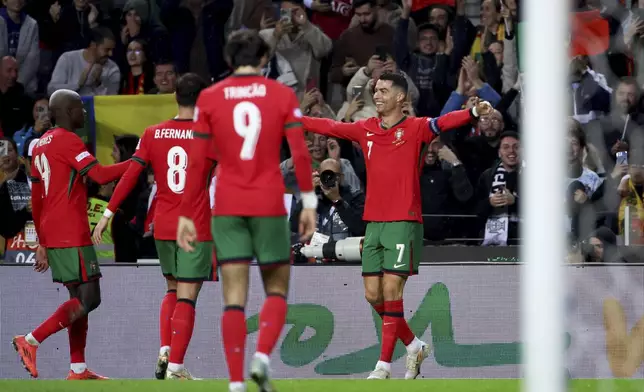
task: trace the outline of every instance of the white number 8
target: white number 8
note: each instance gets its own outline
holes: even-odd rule
[[[252,160],[254,156],[262,121],[260,109],[252,102],[245,101],[237,104],[233,110],[233,124],[236,133],[244,139],[240,153],[240,158],[243,160]]]
[[[46,197],[47,195],[50,182],[51,175],[50,166],[48,160],[44,154],[39,154],[41,155],[36,156],[34,161],[37,169],[40,175],[44,185],[44,191]]]
[[[168,151],[167,160],[168,169],[167,174],[167,183],[170,190],[177,194],[183,193],[186,181],[186,171],[188,163],[188,159],[186,151],[181,146],[174,146]]]

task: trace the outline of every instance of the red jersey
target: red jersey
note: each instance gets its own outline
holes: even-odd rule
[[[189,153],[193,134],[193,120],[172,119],[150,127],[145,130],[140,140],[130,166],[116,187],[108,205],[107,210],[114,212],[135,186],[140,174],[146,166],[150,165],[153,171],[157,186],[157,192],[155,196],[154,220],[154,238],[160,240],[176,240],[177,228],[181,202],[184,194],[188,164],[195,156]],[[209,211],[208,182],[211,177],[204,177],[201,183],[200,194],[192,200],[191,207],[194,213],[195,223],[198,234],[197,241],[208,241],[212,239],[210,228]]]
[[[303,194],[309,192],[312,196],[311,162],[301,128],[301,114],[297,98],[291,89],[277,82],[258,75],[234,75],[206,89],[200,94],[195,112],[195,145],[202,150],[196,156],[214,153],[217,159],[217,187],[213,211],[213,215],[244,216],[286,216],[283,198],[285,187],[279,166],[281,143],[286,134],[294,160],[297,179]],[[189,194],[194,187],[192,175],[203,175],[202,163],[192,159],[190,163],[183,213],[187,216],[195,216],[191,211],[192,198]]]
[[[31,194],[34,199],[40,197],[39,223],[37,227],[40,245],[50,248],[59,248],[78,247],[92,245],[90,234],[90,227],[87,214],[87,190],[82,178],[97,162],[96,158],[89,153],[81,139],[74,133],[61,128],[55,128],[46,132],[39,140],[33,150],[31,170],[32,181],[41,183],[39,194]]]
[[[460,110],[433,119],[420,117],[405,117],[397,124],[387,129],[383,128],[378,118],[371,118],[353,123],[344,123],[326,119],[303,117],[303,125],[305,129],[317,133],[358,142],[362,149],[365,159],[368,185],[363,220],[380,222],[399,221],[413,221],[422,222],[420,182],[419,183],[420,171],[424,149],[440,132],[467,125],[472,118],[469,110]]]

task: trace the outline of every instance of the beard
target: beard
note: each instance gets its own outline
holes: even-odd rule
[[[375,24],[376,24],[375,20],[368,24],[360,24],[360,25],[364,32],[369,33],[373,33],[375,29]]]

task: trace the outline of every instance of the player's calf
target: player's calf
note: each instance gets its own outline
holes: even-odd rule
[[[221,270],[224,301],[225,306],[221,322],[221,326],[224,349],[229,372],[229,378],[230,382],[229,389],[232,391],[245,390],[244,381],[244,358],[246,338],[247,333],[245,315],[245,306],[247,299],[247,295],[249,275],[249,266],[247,262],[226,263],[222,264]]]
[[[195,306],[199,291],[201,287],[201,283],[189,283],[180,281],[177,285],[177,292],[178,300],[172,318],[172,337],[171,346],[167,368],[171,372],[176,373],[184,368],[184,360],[191,338],[193,332],[196,313]]]

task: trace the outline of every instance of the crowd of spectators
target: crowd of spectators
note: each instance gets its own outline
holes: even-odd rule
[[[295,89],[306,115],[351,122],[377,115],[372,97],[374,83],[383,72],[400,72],[410,85],[405,111],[410,116],[437,116],[474,105],[478,99],[489,101],[496,110],[464,128],[445,133],[433,141],[420,161],[425,237],[428,243],[497,246],[520,243],[520,177],[526,163],[522,158],[520,121],[522,84],[519,40],[521,21],[517,0],[232,0],[4,0],[0,13],[0,133],[9,146],[0,160],[0,236],[11,239],[31,220],[28,175],[32,142],[51,126],[46,97],[62,87],[85,95],[173,94],[177,76],[189,71],[215,83],[231,73],[222,55],[227,33],[238,28],[256,29],[274,51],[263,74]],[[644,242],[644,115],[640,92],[644,82],[644,0],[628,2],[631,8],[616,0],[571,0],[571,15],[580,17],[585,30],[573,26],[569,46],[576,47],[577,34],[600,34],[585,41],[608,42],[602,47],[570,54],[569,190],[562,198],[569,208],[564,223],[575,245],[574,257],[602,259],[599,249],[625,241],[632,245]],[[333,240],[364,235],[365,225],[361,217],[368,185],[362,150],[350,142],[307,133],[306,139],[313,162],[312,175],[319,192],[319,231]],[[154,194],[154,180],[147,172],[111,224],[117,261],[133,261],[138,257],[155,257],[146,213]],[[286,142],[281,167],[287,189],[294,195],[292,219],[297,218],[299,195]],[[114,161],[126,161],[134,152],[138,137],[126,135],[114,141]],[[108,200],[113,186],[88,185],[95,200]]]

